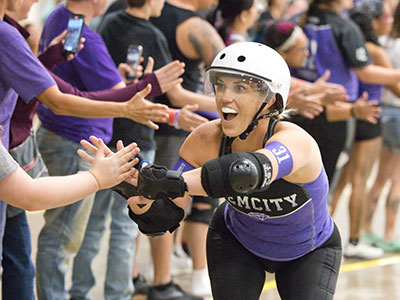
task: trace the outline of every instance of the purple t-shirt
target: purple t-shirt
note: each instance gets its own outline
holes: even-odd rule
[[[0,135],[4,146],[8,149],[9,143],[10,119],[15,107],[18,95],[26,102],[28,102],[37,95],[56,83],[55,82],[34,55],[25,40],[17,30],[9,24],[0,19],[0,124],[2,128]]]
[[[82,35],[86,40],[84,48],[72,61],[61,64],[54,68],[53,72],[60,77],[82,91],[97,91],[111,88],[122,80],[113,62],[101,37],[90,29],[85,24]],[[56,115],[44,105],[40,104],[37,111],[43,126],[48,129],[75,142],[80,142],[81,139],[89,139],[90,134],[100,137],[107,143],[111,139],[112,133],[112,118],[104,119],[81,118]],[[43,51],[55,37],[62,33],[67,27],[68,20],[71,13],[63,4],[53,11],[46,21],[41,37],[39,50]]]
[[[225,221],[228,228],[243,246],[256,255],[263,258],[275,261],[289,261],[300,257],[321,246],[332,234],[334,227],[333,221],[328,212],[327,200],[329,188],[328,179],[323,167],[319,177],[313,181],[305,184],[294,184],[281,179],[274,181],[266,191],[254,193],[247,195],[238,195],[225,198],[229,204],[225,207]]]

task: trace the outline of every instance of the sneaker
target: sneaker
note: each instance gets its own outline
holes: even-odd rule
[[[171,275],[175,276],[185,274],[189,274],[192,270],[192,260],[190,256],[183,250],[182,246],[175,246],[171,256],[170,269]]]
[[[393,240],[395,241],[390,241],[383,239],[382,239],[376,243],[376,246],[382,249],[387,252],[399,252],[400,250],[400,241],[399,239]]]
[[[363,243],[372,246],[377,247],[377,243],[378,243],[383,239],[380,236],[375,233],[369,233],[371,234],[366,234],[362,235],[361,240]]]
[[[165,290],[161,291],[158,290],[153,286],[149,288],[148,296],[147,300],[203,300],[203,298],[192,295],[189,294],[182,290],[178,285],[173,282],[171,282]]]
[[[382,249],[370,246],[365,244],[359,243],[356,245],[349,243],[346,248],[344,252],[344,256],[347,258],[371,259],[377,259],[383,257],[384,253]]]
[[[206,268],[202,270],[193,270],[191,285],[191,293],[194,295],[199,296],[210,297],[212,294],[211,289],[211,285],[207,270]]]
[[[138,275],[137,277],[132,279],[134,287],[134,291],[133,295],[137,295],[139,294],[143,295],[147,295],[150,287],[147,283],[146,280],[143,275],[139,274]]]

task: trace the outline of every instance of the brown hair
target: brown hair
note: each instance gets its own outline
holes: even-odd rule
[[[126,0],[126,2],[128,6],[128,7],[133,8],[138,8],[143,7],[147,0]]]
[[[395,11],[394,16],[394,21],[392,27],[392,29],[390,35],[391,38],[399,38],[400,36],[400,1]]]

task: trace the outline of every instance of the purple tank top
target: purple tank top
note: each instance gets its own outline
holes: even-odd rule
[[[361,96],[364,91],[368,92],[368,97],[367,101],[375,100],[379,101],[380,104],[381,102],[382,94],[383,90],[383,86],[381,85],[365,83],[366,82],[359,81],[359,85],[358,96]]]
[[[317,179],[304,185],[290,183],[282,179],[273,182],[267,191],[244,196],[227,197],[228,204],[225,210],[225,221],[228,228],[243,246],[259,257],[276,261],[286,261],[298,258],[321,246],[332,234],[334,227],[333,221],[328,212],[327,201],[329,186],[327,177],[323,167]]]
[[[251,252],[260,257],[276,261],[286,261],[298,258],[321,246],[332,234],[334,227],[334,223],[328,212],[327,200],[329,189],[329,182],[323,166],[317,179],[307,184],[295,184],[282,179],[274,181],[266,191],[254,193],[247,195],[234,195],[225,198],[228,203],[225,209],[225,222],[228,228],[240,243]],[[231,145],[234,139],[223,136],[221,143],[219,156],[231,153]],[[274,129],[278,121],[271,119],[264,139],[263,146],[274,133]]]

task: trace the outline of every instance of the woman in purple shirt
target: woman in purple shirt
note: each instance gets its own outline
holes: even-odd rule
[[[328,212],[327,201],[329,187],[318,146],[314,139],[297,125],[279,120],[286,115],[284,110],[290,86],[290,72],[283,58],[268,46],[256,43],[243,42],[228,46],[217,55],[206,74],[206,88],[215,93],[217,108],[221,118],[200,126],[187,138],[180,151],[180,159],[175,167],[176,172],[152,165],[141,168],[136,188],[125,184],[114,188],[128,199],[130,217],[138,224],[141,231],[154,237],[176,229],[184,216],[184,210],[191,202],[189,195],[208,196],[227,200],[215,211],[209,230],[207,241],[207,259],[214,300],[259,300],[265,280],[265,271],[275,274],[278,290],[282,299],[333,299],[341,261],[341,241],[339,233]],[[147,197],[133,197],[139,195]]]

